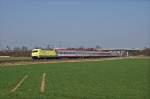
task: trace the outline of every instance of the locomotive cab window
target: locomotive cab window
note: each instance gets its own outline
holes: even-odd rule
[[[33,52],[34,53],[39,51],[37,50],[35,50],[31,52]]]

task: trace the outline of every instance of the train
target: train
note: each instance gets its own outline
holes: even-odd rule
[[[118,54],[111,51],[105,51],[91,50],[75,49],[59,48],[54,48],[52,49],[33,49],[31,55],[33,60],[34,59],[52,59],[57,58],[55,59],[62,58],[91,58],[106,57],[115,57],[119,56]]]

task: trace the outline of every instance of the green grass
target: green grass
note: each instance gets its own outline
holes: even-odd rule
[[[30,57],[0,57],[0,62],[7,61],[29,61],[33,59]]]
[[[150,99],[149,93],[150,91],[150,83],[149,79],[150,73],[150,65],[149,63],[150,59],[123,59],[121,60],[111,60],[96,62],[89,62],[71,63],[67,63],[45,64],[40,64],[9,66],[1,66],[0,69],[0,99]],[[29,76],[29,78],[25,80],[23,84],[15,91],[17,92],[11,92],[10,90],[15,86],[16,82],[17,81],[24,77],[27,73]],[[44,93],[40,93],[40,84],[42,77],[42,73],[43,73],[45,72],[47,73],[46,80],[46,88]]]

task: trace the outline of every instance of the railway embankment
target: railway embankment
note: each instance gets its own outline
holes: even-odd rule
[[[7,60],[1,59],[0,62],[0,67],[6,66],[21,65],[36,64],[51,64],[55,63],[68,62],[80,62],[95,61],[103,61],[112,60],[127,59],[136,59],[134,58],[139,59],[150,59],[150,57],[142,56],[132,56],[128,57],[119,57],[105,58],[97,58],[83,59],[53,59],[45,60],[47,59],[43,60],[35,60],[33,61],[30,57],[26,58],[28,57],[24,58],[20,58],[20,61],[18,56],[15,60],[15,58],[11,59],[5,59]]]

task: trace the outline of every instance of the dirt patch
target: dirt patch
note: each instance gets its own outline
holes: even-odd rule
[[[42,78],[40,90],[41,93],[44,93],[45,89],[45,83],[46,77],[46,73],[43,73]]]
[[[24,81],[24,80],[28,78],[28,75],[25,75],[16,85],[11,91],[11,92],[15,92],[21,85]]]

